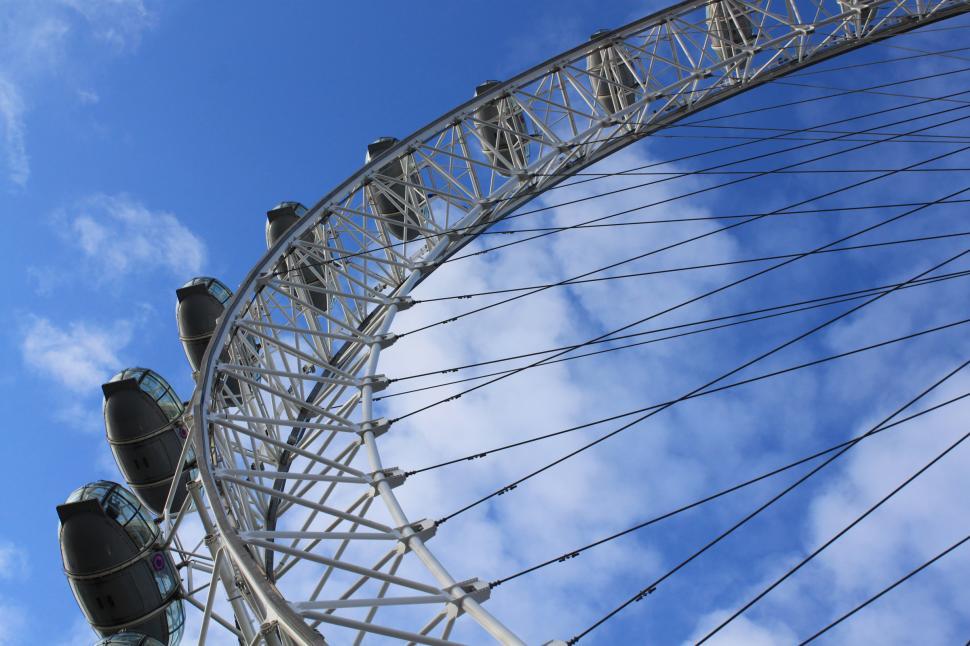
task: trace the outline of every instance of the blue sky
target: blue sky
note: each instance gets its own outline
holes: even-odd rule
[[[264,212],[283,198],[312,203],[361,165],[366,144],[380,135],[404,135],[469,97],[484,78],[505,78],[579,42],[598,28],[616,26],[660,6],[629,2],[351,3],[152,3],[139,0],[68,0],[0,4],[0,205],[9,231],[0,242],[9,295],[3,309],[1,396],[7,407],[8,480],[0,515],[0,644],[84,643],[83,624],[59,566],[54,508],[75,487],[99,477],[117,478],[100,425],[100,383],[128,364],[157,369],[188,399],[192,382],[174,329],[174,289],[195,274],[214,275],[234,288],[262,253]],[[437,538],[448,565],[488,581],[861,431],[968,356],[968,335],[960,329],[679,408],[652,423],[654,432],[632,434],[445,527],[470,540],[471,551]],[[406,425],[387,448],[405,468],[675,396],[833,314],[827,310],[797,318],[543,369]],[[700,636],[718,613],[731,609],[955,438],[965,403],[869,448],[753,525],[590,638],[590,643],[628,643],[649,634],[659,644]],[[755,608],[721,643],[784,643],[805,636],[965,532],[968,450],[963,450],[833,555]],[[388,376],[451,365],[587,338],[754,270],[743,266],[562,290],[404,343],[387,354]],[[774,481],[571,562],[496,589],[489,606],[532,641],[574,634],[781,485]],[[698,225],[631,227],[640,234],[573,232],[469,261],[423,285],[424,296],[556,280],[709,227]],[[967,246],[959,239],[817,258],[664,319],[677,322],[905,279]],[[953,573],[970,564],[965,553],[930,572],[840,632],[831,643],[886,642],[951,643],[970,634],[967,593]],[[744,373],[743,377],[966,317],[966,283],[953,282],[899,295]],[[637,264],[630,271],[806,250],[902,211],[898,208],[840,216],[779,219]],[[569,439],[414,479],[401,496],[423,516],[440,516],[579,443]],[[767,211],[869,175],[776,175],[622,219]],[[907,174],[814,204],[820,207],[933,199],[966,183],[967,172]],[[711,123],[798,128],[905,102],[901,97],[863,95]],[[572,223],[725,180],[724,176],[692,178],[549,211],[529,223]],[[800,82],[851,88],[966,66],[966,60],[930,58],[802,78]],[[897,168],[926,158],[941,148],[916,144],[888,144],[817,163],[814,168]],[[676,138],[638,143],[602,165],[609,171],[656,162],[729,141]],[[964,208],[948,207],[878,230],[860,243],[965,230]],[[774,85],[716,107],[708,117],[818,93],[823,90]],[[402,330],[460,313],[471,300],[408,310],[398,321]],[[921,127],[916,117],[942,108],[933,104],[838,126],[852,130],[911,118],[887,131]],[[651,178],[606,180],[554,191],[539,200],[545,206]],[[933,97],[970,87],[960,74],[892,90]],[[966,31],[903,38],[894,44],[929,49],[961,47]],[[827,145],[742,166],[758,170],[838,149]],[[883,46],[838,60],[839,65],[908,54]],[[389,399],[386,410],[401,414],[440,394]],[[660,168],[683,170],[742,157],[735,152]],[[966,154],[938,162],[937,167],[968,167]],[[962,394],[970,380],[964,377],[944,394]],[[933,132],[968,134],[960,122]]]

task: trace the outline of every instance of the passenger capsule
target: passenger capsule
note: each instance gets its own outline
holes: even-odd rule
[[[527,124],[521,108],[509,97],[503,97],[482,106],[476,110],[475,117],[480,123],[477,129],[482,142],[483,151],[490,164],[496,167],[500,174],[510,176],[517,170],[527,167],[529,159],[529,139],[527,135]],[[475,96],[480,96],[499,84],[499,81],[489,80],[476,87]]]
[[[588,53],[586,61],[587,69],[591,76],[591,83],[594,96],[607,113],[614,113],[624,109],[635,102],[639,84],[628,63],[617,50],[615,45],[610,44]],[[591,35],[590,39],[595,40],[603,36],[609,30],[599,30]]]
[[[723,61],[742,53],[744,47],[753,43],[755,35],[755,27],[750,17],[751,10],[746,8],[732,0],[716,0],[706,5],[707,24],[711,32],[711,47]]]
[[[179,461],[187,434],[182,418],[184,408],[171,386],[155,372],[142,368],[129,368],[117,374],[102,386],[104,397],[103,414],[108,441],[117,463],[127,483],[145,506],[158,516],[164,514],[164,505],[174,478],[178,475],[179,482],[170,510],[175,513],[180,509],[187,493],[188,471]],[[190,449],[187,456],[189,463],[195,458]]]
[[[307,213],[307,209],[300,203],[291,201],[284,201],[267,212],[266,235],[267,248],[271,248],[288,229],[296,223]],[[316,266],[305,266],[299,269],[300,278],[305,285],[313,287],[323,287],[322,277],[325,267],[317,262]],[[326,311],[328,306],[326,294],[313,290],[306,290],[306,295],[301,295],[300,299],[311,302],[318,310]],[[296,282],[294,268],[297,264],[291,253],[286,262],[285,269],[286,275],[280,277],[283,279]],[[312,242],[314,237],[312,231],[299,238],[305,242]],[[306,263],[316,262],[312,259],[306,259]]]
[[[420,236],[421,232],[417,227],[421,225],[421,213],[427,214],[427,194],[416,186],[421,186],[421,179],[414,161],[410,154],[404,157],[391,160],[376,172],[393,180],[404,180],[415,186],[408,186],[394,182],[383,183],[379,186],[372,183],[365,188],[369,201],[377,215],[388,220],[381,223],[382,228],[391,236],[399,240],[410,241]],[[376,158],[399,142],[395,137],[381,137],[367,146],[365,164]]]
[[[233,293],[223,283],[212,277],[197,277],[189,281],[176,291],[177,299],[177,319],[180,339],[187,358],[194,373],[200,369],[203,357],[216,327],[218,321]]]
[[[100,481],[82,487],[71,494],[66,503],[57,507],[60,524],[59,538],[64,568],[74,596],[92,627],[103,637],[131,631],[170,646],[180,643],[184,624],[184,609],[179,594],[179,579],[173,562],[167,550],[160,546],[160,531],[150,518],[148,510],[127,490],[115,483]]]

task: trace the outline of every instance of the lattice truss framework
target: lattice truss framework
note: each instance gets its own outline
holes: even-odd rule
[[[195,447],[205,493],[210,503],[224,584],[255,619],[255,642],[280,643],[361,642],[370,634],[429,644],[447,644],[457,617],[467,613],[500,642],[521,643],[480,605],[489,595],[488,585],[475,579],[457,583],[426,547],[436,530],[432,522],[408,519],[392,492],[405,476],[381,463],[378,436],[395,430],[376,415],[371,397],[387,383],[377,372],[380,351],[395,341],[389,328],[396,313],[410,304],[409,291],[481,231],[566,176],[683,117],[766,81],[873,41],[969,10],[968,0],[861,2],[826,0],[723,0],[712,4],[690,1],[601,36],[506,83],[480,85],[478,97],[405,140],[392,144],[317,205],[256,266],[230,304],[212,342],[193,402]]]

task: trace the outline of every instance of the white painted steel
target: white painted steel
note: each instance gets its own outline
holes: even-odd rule
[[[393,342],[392,325],[397,310],[410,306],[409,292],[484,229],[571,174],[676,121],[755,86],[859,47],[969,10],[970,0],[896,0],[865,2],[822,0],[701,1],[689,0],[601,36],[492,88],[390,147],[316,204],[253,268],[230,303],[207,351],[192,404],[193,444],[208,505],[219,547],[214,565],[236,605],[245,604],[259,632],[243,627],[249,643],[323,644],[322,624],[338,644],[375,635],[425,643],[447,643],[457,617],[465,614],[502,644],[523,643],[482,606],[490,590],[474,579],[458,583],[428,547],[436,527],[411,521],[393,493],[404,477],[381,464],[380,436],[396,430],[375,412],[373,394],[385,383],[377,373],[381,350]],[[381,608],[396,625],[381,624]],[[391,237],[394,227],[407,241]]]

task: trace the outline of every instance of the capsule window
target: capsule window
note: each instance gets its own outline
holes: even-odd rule
[[[166,617],[169,628],[169,644],[178,644],[181,640],[184,629],[184,609],[181,601],[175,601],[170,604],[166,610]]]

